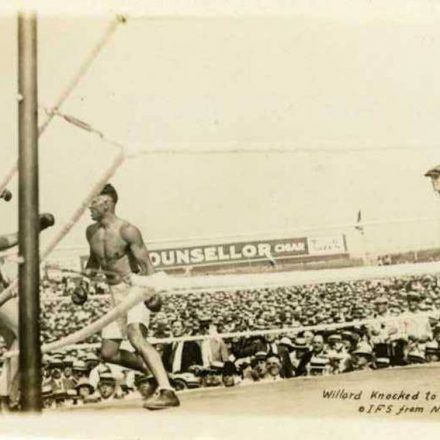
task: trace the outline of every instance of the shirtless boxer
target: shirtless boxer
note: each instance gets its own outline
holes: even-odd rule
[[[94,273],[101,268],[106,274],[114,307],[123,301],[127,296],[131,288],[130,283],[130,276],[134,273],[141,275],[152,275],[154,271],[140,231],[137,227],[116,216],[115,211],[115,206],[118,200],[117,192],[112,185],[107,184],[99,195],[92,201],[90,207],[91,217],[95,222],[87,228],[86,235],[90,248],[90,254],[86,269],[90,273]],[[121,317],[102,330],[102,339],[101,356],[103,361],[117,364],[146,373],[152,372],[159,386],[157,392],[145,401],[144,407],[148,409],[160,409],[180,405],[179,401],[170,383],[160,356],[153,346],[145,340],[145,336],[150,312],[147,307],[154,307],[153,303],[157,300],[157,296],[152,292],[151,297],[146,299],[146,303],[140,302]],[[136,354],[119,348],[123,339],[128,339],[136,351]]]
[[[18,408],[19,396],[19,365],[18,356],[4,360],[2,371],[0,377],[0,405],[2,409],[14,408]],[[13,350],[18,349],[18,298],[14,297],[0,307],[0,336],[2,336],[8,350]],[[18,233],[0,235],[0,252],[18,244]],[[45,229],[54,225],[55,221],[51,214],[40,214],[40,232]],[[9,285],[0,271],[0,292],[7,288]],[[8,201],[2,194],[0,197]]]

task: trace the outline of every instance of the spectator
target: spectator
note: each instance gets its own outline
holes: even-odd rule
[[[81,377],[78,382],[76,386],[77,393],[78,395],[82,400],[82,402],[87,403],[89,398],[95,391],[95,390],[85,377]]]
[[[97,388],[100,397],[104,400],[108,400],[115,397],[116,385],[116,378],[110,373],[102,373],[100,376]]]
[[[427,343],[425,347],[425,353],[426,361],[429,362],[438,362],[440,359],[440,350],[437,341],[432,341],[428,343]]]
[[[206,368],[212,365],[217,362],[223,363],[229,360],[229,355],[226,344],[221,337],[217,334],[214,326],[212,326],[210,318],[202,318],[201,321],[202,324],[201,329],[202,334],[208,334],[212,336],[208,339],[203,339],[201,346],[201,350],[203,365]]]
[[[323,336],[320,334],[316,334],[313,338],[311,342],[311,349],[309,348],[302,358],[299,365],[298,370],[301,371],[310,370],[310,363],[312,362],[316,364],[320,364],[320,362],[315,362],[324,359],[326,360],[326,367],[329,363],[328,356],[326,350]]]
[[[208,340],[171,344],[157,343],[158,348],[163,347],[163,357],[168,360],[168,370],[177,374],[186,374],[198,365],[204,365],[206,370],[204,382],[210,386],[233,383],[231,374],[224,374],[232,362],[244,383],[267,379],[271,372],[269,357],[277,355],[281,364],[279,377],[287,377],[333,373],[337,374],[355,369],[387,368],[391,366],[422,362],[434,362],[439,360],[440,324],[440,276],[415,276],[376,281],[367,280],[260,289],[249,288],[211,293],[198,292],[167,297],[160,312],[153,313],[149,334],[159,337],[191,335],[209,335]],[[67,296],[63,296],[63,283],[46,280],[42,292],[42,341],[47,342],[58,340],[98,319],[110,308],[105,286],[87,286],[89,299],[81,308],[75,307]],[[80,348],[75,351],[69,350],[43,358],[43,384],[47,393],[50,384],[52,402],[59,406],[59,398],[68,399],[67,392],[73,386],[67,382],[91,378],[93,383],[98,384],[100,375],[90,373],[100,363],[90,348]],[[347,326],[330,332],[302,329],[305,325],[343,323]],[[217,333],[221,332],[262,331],[260,335],[232,337],[225,341]],[[128,383],[128,373],[110,370],[113,375],[121,375],[127,393],[135,386]],[[352,320],[377,318],[377,322],[356,328]],[[372,355],[358,351],[363,343],[372,347]],[[285,333],[266,335],[265,330],[286,329]],[[83,342],[99,342],[100,335],[93,335]],[[74,285],[77,281],[65,279],[65,284]],[[421,317],[420,312],[428,313],[429,317]],[[0,352],[6,351],[3,343]]]
[[[203,365],[201,348],[199,343],[195,341],[182,341],[180,342],[174,342],[165,346],[163,352],[162,358],[164,363],[165,368],[168,372],[175,373],[189,371],[190,367],[196,365],[201,366]],[[176,319],[171,326],[173,337],[183,337],[187,332],[183,325],[182,321]]]
[[[280,380],[281,378],[281,361],[279,357],[275,355],[272,355],[267,358],[266,365],[267,373],[267,379],[274,380]]]
[[[134,385],[136,389],[145,400],[152,395],[156,391],[157,385],[154,380],[153,376],[147,376],[143,374],[137,372],[134,376]]]
[[[368,343],[361,342],[358,346],[354,351],[352,355],[352,364],[354,370],[368,370],[373,369],[373,363],[374,357],[372,348]]]

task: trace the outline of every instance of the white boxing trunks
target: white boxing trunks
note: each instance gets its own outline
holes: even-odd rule
[[[150,312],[144,304],[142,300],[123,315],[102,329],[101,335],[103,339],[127,339],[127,326],[130,324],[143,324],[148,329],[150,317]],[[112,306],[113,308],[117,306],[126,299],[131,291],[133,294],[136,288],[125,282],[122,282],[116,285],[110,285],[110,293]]]

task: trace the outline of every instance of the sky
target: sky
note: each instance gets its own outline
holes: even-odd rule
[[[140,227],[148,245],[165,240],[254,234],[257,238],[270,231],[275,236],[304,236],[306,228],[313,227],[313,234],[326,234],[329,226],[354,222],[359,209],[365,222],[407,219],[432,219],[367,227],[363,239],[352,229],[331,229],[349,234],[353,253],[366,248],[370,253],[440,245],[440,205],[423,173],[440,161],[440,84],[437,77],[440,60],[440,11],[430,2],[407,2],[410,11],[391,1],[385,9],[379,2],[362,2],[362,11],[352,2],[343,2],[347,8],[333,11],[316,2],[298,2],[298,8],[284,15],[190,17],[155,15],[130,19],[119,27],[60,110],[91,124],[113,140],[147,149],[201,149],[205,154],[146,154],[126,160],[111,180],[121,194],[117,213]],[[58,226],[66,222],[117,152],[94,135],[55,118],[40,139],[40,210],[54,212]],[[42,14],[39,19],[39,105],[51,108],[112,19],[110,15],[82,16]],[[0,142],[0,177],[14,164],[17,148],[17,81],[16,16],[5,13],[0,19]],[[1,204],[0,230],[7,232],[17,229],[17,197],[9,204]],[[85,246],[84,231],[90,220],[87,212],[59,246]],[[259,149],[260,153],[217,153],[230,148]],[[44,244],[57,230],[44,232]],[[12,181],[11,190],[16,193],[17,180]]]

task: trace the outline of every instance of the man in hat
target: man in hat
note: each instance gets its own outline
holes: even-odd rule
[[[372,347],[368,344],[364,342],[361,342],[352,353],[352,363],[354,370],[369,370],[374,368],[373,364],[374,358]]]
[[[91,385],[85,377],[82,377],[78,382],[75,388],[76,388],[77,394],[83,403],[88,403],[89,401],[89,397],[93,395],[95,391],[94,387]]]
[[[312,360],[314,361],[317,359],[323,359],[327,360],[327,364],[329,364],[329,361],[326,344],[325,344],[323,335],[317,333],[312,340],[312,347],[305,354],[302,358],[298,367],[298,370],[301,371],[307,370],[309,365]]]
[[[166,338],[170,336],[169,320],[168,319],[167,315],[163,312],[159,312],[156,316],[153,336],[158,339]]]
[[[73,375],[73,366],[74,360],[70,357],[66,357],[63,362],[64,369],[63,370],[63,378],[64,388],[67,390],[74,389],[76,384],[76,381]]]
[[[208,368],[215,362],[225,363],[229,358],[229,353],[226,345],[223,339],[218,335],[216,327],[212,322],[212,318],[208,316],[200,316],[200,332],[204,335],[210,335],[211,337],[202,341],[201,346],[201,354],[204,368]]]
[[[314,335],[315,336],[313,332],[309,330],[305,330],[303,336],[304,337],[307,347],[309,347],[311,350],[313,346]]]
[[[440,165],[438,165],[433,168],[429,170],[425,173],[425,177],[429,177],[431,180],[432,185],[434,192],[435,192],[440,195]]]
[[[287,336],[283,336],[278,343],[278,355],[281,361],[281,369],[280,373],[283,378],[290,378],[294,376],[294,372],[292,362],[290,356],[294,349],[294,346],[291,339]]]
[[[116,378],[109,371],[100,375],[100,378],[98,383],[97,390],[102,400],[108,400],[114,397],[116,388]]]
[[[342,336],[338,333],[333,333],[327,337],[328,345],[327,355],[330,365],[330,373],[335,374],[341,373],[347,371],[349,368],[349,362],[350,356],[345,347],[342,341]]]
[[[370,340],[373,345],[373,350],[377,358],[378,357],[387,357],[391,355],[392,349],[391,345],[392,341],[396,339],[398,332],[398,325],[388,309],[389,300],[384,296],[377,297],[374,302],[375,308],[375,321],[366,325],[367,332]]]
[[[89,375],[89,371],[87,367],[85,362],[82,360],[74,360],[72,367],[72,373],[73,377],[77,384],[82,377],[86,377]]]
[[[51,372],[49,366],[49,365],[51,358],[47,355],[43,355],[42,358],[42,385],[50,385],[51,377]]]
[[[49,361],[48,366],[51,376],[50,380],[45,383],[46,388],[50,386],[52,393],[52,399],[57,407],[62,406],[67,398],[68,396],[68,391],[66,388],[65,378],[63,376],[63,371],[64,365],[61,353],[56,353]]]
[[[267,352],[260,351],[255,354],[255,356],[251,359],[251,363],[253,368],[253,374],[254,380],[258,380],[259,381],[263,379],[267,376],[268,371],[267,370],[267,366],[266,362],[267,358]]]
[[[408,310],[400,316],[403,327],[403,332],[405,339],[409,342],[408,350],[411,351],[416,344],[419,350],[423,351],[424,349],[421,344],[423,344],[427,341],[432,339],[432,331],[428,316],[420,316],[420,303],[423,299],[421,294],[416,286],[420,286],[418,284],[411,283],[407,294]]]
[[[307,358],[309,355],[310,350],[306,342],[305,338],[301,337],[296,337],[293,344],[293,349],[289,356],[293,369],[294,376],[301,376],[307,374],[306,367],[307,362]]]
[[[437,341],[433,340],[435,341],[430,341],[426,344],[425,349],[425,354],[426,362],[438,362],[440,359],[440,349]]]
[[[106,184],[98,196],[93,199],[90,206],[91,217],[94,222],[87,228],[86,237],[90,247],[90,255],[86,267],[91,273],[95,273],[101,269],[105,270],[114,307],[124,301],[132,288],[131,283],[131,274],[136,273],[142,275],[152,275],[154,270],[140,230],[132,224],[118,217],[114,211],[118,200],[117,190],[110,184]],[[151,344],[146,341],[145,337],[149,319],[150,309],[157,311],[161,299],[151,289],[146,297],[145,304],[139,303],[118,319],[103,329],[102,338],[101,355],[104,361],[117,364],[146,373],[151,371],[158,384],[158,392],[154,394],[145,402],[144,407],[150,409],[160,409],[180,405],[179,401],[171,385],[159,354]],[[120,349],[122,339],[128,339],[136,351],[135,353]]]
[[[137,372],[136,372],[134,376],[134,385],[136,389],[144,398],[148,398],[154,391],[155,387],[155,383],[154,378],[152,375],[145,375],[141,373]]]

